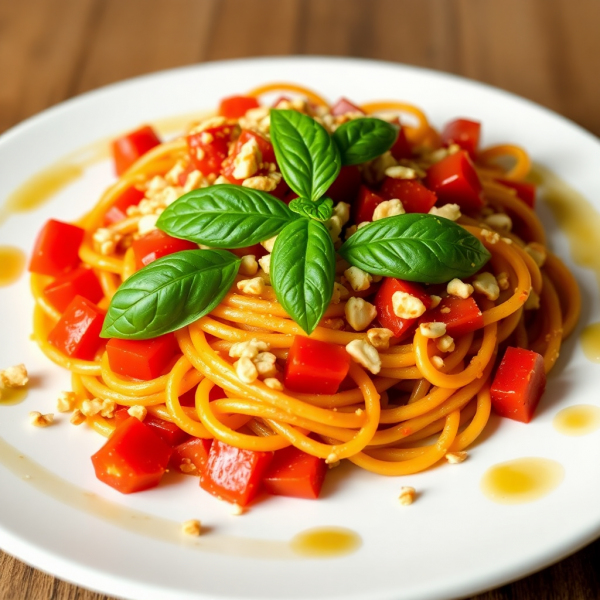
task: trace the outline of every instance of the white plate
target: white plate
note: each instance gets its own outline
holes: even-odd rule
[[[66,580],[113,595],[143,600],[196,598],[237,599],[437,599],[468,595],[513,580],[556,561],[596,538],[600,532],[600,484],[595,457],[600,451],[600,433],[580,438],[563,437],[552,428],[552,418],[561,406],[596,402],[600,366],[587,362],[574,335],[566,345],[538,414],[530,425],[492,419],[488,438],[472,450],[469,460],[456,467],[447,466],[405,478],[383,478],[343,467],[331,472],[321,500],[314,502],[275,498],[257,504],[243,517],[230,516],[227,506],[198,489],[195,478],[171,477],[159,489],[124,497],[95,480],[89,458],[103,440],[85,427],[75,428],[62,417],[57,425],[41,431],[28,425],[29,410],[53,411],[58,390],[68,389],[68,376],[46,360],[29,338],[32,304],[25,275],[16,285],[0,289],[0,367],[24,361],[35,377],[27,401],[14,406],[0,406],[0,438],[64,483],[49,496],[45,476],[25,459],[15,459],[23,479],[0,462],[0,542],[3,549],[27,562]],[[597,166],[600,162],[600,143],[589,134],[559,116],[510,94],[448,75],[397,65],[364,61],[314,58],[286,58],[215,63],[165,72],[114,85],[71,100],[21,124],[0,138],[1,201],[32,175],[78,149],[144,123],[214,107],[221,98],[276,80],[300,82],[333,100],[342,94],[358,102],[380,99],[403,99],[421,106],[437,126],[458,115],[482,120],[484,146],[506,140],[525,146],[536,161],[548,167],[589,199],[600,198]],[[478,490],[482,474],[493,464],[524,456],[553,458],[565,467],[566,478],[558,489],[538,502],[513,506],[491,503]],[[29,250],[36,232],[47,218],[74,219],[91,206],[113,175],[106,160],[90,168],[85,175],[35,212],[13,215],[0,226],[0,242]],[[329,560],[289,558],[285,543],[298,532],[316,526],[346,526],[359,534],[364,544],[356,553]],[[598,293],[592,273],[572,265],[586,297],[582,325],[598,319]],[[176,525],[189,518],[200,518],[210,531],[196,543],[180,537]],[[541,201],[540,211],[558,253],[568,258],[568,246]],[[396,499],[401,485],[413,485],[421,494],[411,507],[400,507]],[[152,516],[136,534],[130,508]],[[174,533],[162,534],[170,519]],[[4,464],[10,453],[0,450]]]

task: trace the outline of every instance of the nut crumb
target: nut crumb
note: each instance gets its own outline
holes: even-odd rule
[[[29,414],[30,423],[36,427],[46,427],[52,424],[54,419],[54,413],[43,414],[38,411],[31,411]]]
[[[127,411],[129,415],[134,417],[143,422],[147,414],[147,410],[145,406],[135,405],[130,407]]]
[[[82,424],[82,423],[86,421],[86,417],[85,416],[81,411],[80,409],[75,409],[72,414],[71,418],[70,419],[70,423],[77,426]]]
[[[408,506],[414,502],[416,495],[415,488],[408,486],[403,486],[400,491],[399,500],[400,504],[404,506]]]
[[[76,401],[76,396],[74,392],[70,391],[63,391],[59,393],[57,401],[57,410],[64,413],[73,411]]]
[[[182,532],[187,535],[198,537],[201,533],[201,521],[194,519],[185,521],[182,525]]]
[[[464,451],[459,451],[455,452],[446,453],[445,457],[447,461],[451,464],[457,464],[463,462],[468,457],[468,453]]]

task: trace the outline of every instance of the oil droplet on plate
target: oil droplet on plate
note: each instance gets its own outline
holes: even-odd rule
[[[486,471],[481,481],[481,490],[490,500],[502,504],[522,504],[537,500],[545,496],[558,487],[564,478],[564,468],[556,461],[544,458],[529,457],[509,461],[495,465]]]
[[[27,396],[28,392],[27,388],[4,388],[1,393],[0,400],[0,405],[15,405],[20,403],[24,401]]]
[[[25,253],[18,248],[10,246],[0,246],[0,286],[7,286],[17,281],[23,272],[25,267],[26,259]]]
[[[554,428],[559,432],[565,435],[572,436],[584,436],[600,429],[600,407],[592,405],[581,404],[568,407],[560,411],[555,417],[553,421]]]
[[[345,528],[331,527],[325,528],[317,528],[309,529],[298,534],[292,539],[291,544],[292,550],[306,557],[317,558],[335,557],[350,554],[359,548],[362,543],[361,538],[353,531]]]
[[[600,323],[593,323],[585,328],[580,335],[580,339],[584,353],[590,361],[600,363]]]

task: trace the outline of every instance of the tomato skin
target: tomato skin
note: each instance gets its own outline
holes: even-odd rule
[[[400,126],[398,131],[398,135],[394,144],[390,149],[392,156],[397,160],[404,159],[408,159],[412,157],[412,150],[411,146],[406,137],[404,129]]]
[[[84,265],[81,265],[74,270],[57,278],[51,283],[45,287],[43,293],[47,300],[58,310],[62,313],[76,296],[79,295],[96,304],[103,298],[104,294],[98,279],[93,270]]]
[[[173,450],[154,433],[152,429],[134,417],[130,417],[116,428],[112,435],[101,449],[92,456],[92,462],[98,479],[122,493],[126,494],[140,491],[157,486],[166,469]]]
[[[472,159],[475,157],[478,151],[480,138],[481,126],[480,122],[459,118],[446,124],[441,133],[441,141],[443,145],[457,144],[460,148],[468,153]]]
[[[116,174],[119,176],[125,172],[142,156],[161,142],[152,127],[145,125],[117,139],[112,142],[112,151]]]
[[[426,186],[437,194],[441,204],[454,203],[458,204],[461,209],[467,211],[478,211],[483,205],[482,186],[471,160],[466,152],[461,151],[448,156],[429,168],[425,182]]]
[[[356,224],[372,221],[375,208],[385,200],[383,197],[369,189],[368,187],[361,185],[359,189],[357,201],[352,206],[352,213],[353,219]]]
[[[429,313],[421,318],[421,322],[442,322],[446,324],[446,330],[449,335],[454,336],[460,336],[474,331],[483,327],[483,320],[482,313],[475,300],[471,297],[465,299],[451,296],[442,299],[439,305]],[[450,309],[449,312],[442,312],[443,309]]]
[[[36,239],[29,266],[29,272],[57,277],[65,274],[80,264],[79,249],[83,240],[85,231],[77,226],[50,218],[45,224]]]
[[[386,177],[383,182],[380,189],[380,193],[383,198],[387,200],[395,198],[401,201],[406,213],[428,213],[430,209],[434,206],[437,200],[437,195],[418,181]]]
[[[527,204],[531,209],[535,209],[536,194],[537,186],[527,182],[519,182],[502,179],[496,179],[497,182],[516,191],[517,197]]]
[[[413,331],[418,321],[418,318],[406,319],[398,316],[394,313],[392,297],[397,292],[403,292],[411,295],[419,299],[424,305],[427,310],[431,305],[431,298],[418,283],[410,282],[393,278],[385,277],[377,293],[374,303],[377,310],[377,317],[382,327],[389,329],[393,332],[394,336],[401,339]]]
[[[349,113],[358,113],[365,114],[363,110],[353,103],[346,98],[342,97],[331,107],[330,111],[333,116],[338,116],[343,115]]]
[[[290,348],[285,367],[285,373],[284,386],[293,391],[303,393],[326,394],[335,394],[348,373],[350,365],[350,357],[345,348],[337,345],[312,339],[302,336],[296,336]]]
[[[149,380],[154,379],[162,375],[179,349],[177,342],[173,333],[169,333],[155,338],[143,340],[121,339],[113,338],[109,340],[106,346],[106,350],[110,367],[113,372],[119,375],[141,380]]]
[[[186,137],[189,155],[194,165],[203,175],[216,174],[220,172],[222,163],[228,155],[229,144],[236,130],[235,126],[230,124],[226,124],[215,127],[209,128],[200,132],[192,132]]]
[[[336,203],[342,201],[353,205],[358,195],[361,184],[361,175],[357,166],[353,165],[341,167],[340,171],[337,177],[325,193],[325,196],[329,197]]]
[[[177,445],[174,449],[170,462],[170,467],[178,470],[184,473],[199,476],[205,469],[207,464],[211,446],[214,440],[210,439],[205,439],[193,437]]]
[[[291,446],[275,452],[274,457],[263,478],[263,486],[269,494],[308,499],[318,499],[327,469],[326,465],[324,460],[310,455],[297,448]]]
[[[247,111],[254,108],[258,108],[260,106],[256,98],[247,96],[233,96],[222,99],[219,108],[218,114],[228,119],[236,119],[244,116]]]
[[[124,220],[127,216],[127,209],[131,206],[138,205],[140,201],[144,198],[145,193],[134,186],[126,189],[116,200],[106,212],[104,216],[104,225],[109,225]]]
[[[132,245],[136,265],[136,269],[140,269],[157,259],[170,254],[185,250],[198,250],[198,245],[192,242],[172,237],[158,229],[155,229],[134,241]]]
[[[48,342],[69,357],[85,360],[93,360],[103,341],[100,335],[104,321],[105,313],[94,304],[82,296],[75,296],[65,310],[62,316],[48,335]]]
[[[493,409],[501,416],[525,423],[530,422],[546,386],[546,377],[543,357],[539,354],[530,350],[512,347],[508,347],[495,375],[490,391]]]
[[[212,443],[206,467],[200,478],[200,485],[203,489],[216,496],[240,506],[246,506],[256,495],[259,490],[263,475],[273,457],[273,453],[252,451],[236,448],[215,439]]]

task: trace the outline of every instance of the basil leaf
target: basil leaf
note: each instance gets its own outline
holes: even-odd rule
[[[222,250],[186,250],[157,259],[130,277],[121,285],[112,299],[104,323],[101,336],[125,339],[149,339],[181,328],[211,311],[220,302],[231,286],[237,273],[240,262],[233,254]]]
[[[277,235],[285,225],[296,217],[283,202],[264,192],[236,185],[222,184],[192,191],[181,197],[169,206],[160,216],[157,222],[157,227],[172,236],[217,248],[238,248],[252,245]]]
[[[341,165],[339,152],[327,131],[311,117],[292,110],[278,110],[272,109],[270,113],[270,133],[278,165],[286,182],[300,197],[315,201],[323,195],[338,175]]]
[[[392,125],[380,119],[374,118],[359,118],[345,123],[336,129],[333,135],[333,139],[340,152],[343,165],[353,165],[362,163],[373,159],[390,149],[398,137],[398,130]]]
[[[444,283],[456,277],[461,278],[467,277],[478,271],[490,258],[490,254],[477,238],[452,221],[437,216],[425,214],[404,214],[378,220],[360,229],[348,239],[338,251],[348,262],[370,273],[425,283]]]
[[[324,197],[319,200],[312,202],[302,198],[297,198],[291,201],[289,205],[290,210],[303,216],[312,219],[323,222],[329,219],[333,213],[333,201],[328,198]]]
[[[306,333],[310,335],[321,319],[331,300],[335,275],[335,251],[330,235],[323,224],[313,220],[303,218],[292,222],[278,235],[271,256],[270,275],[277,299],[287,312]]]

